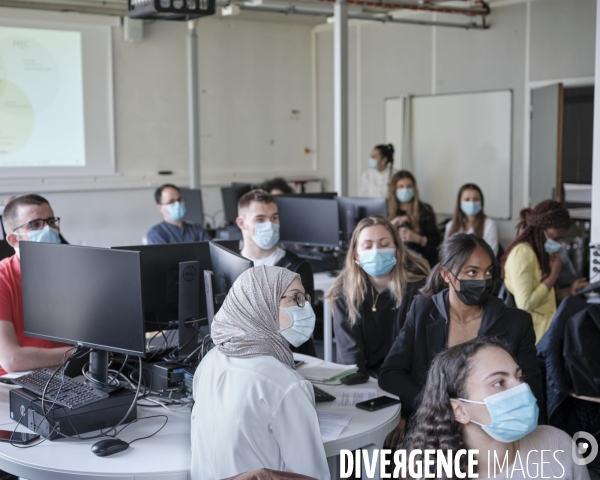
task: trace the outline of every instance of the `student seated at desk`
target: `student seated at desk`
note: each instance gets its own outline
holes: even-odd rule
[[[440,262],[431,272],[419,298],[413,302],[402,330],[396,339],[379,372],[378,382],[381,388],[400,397],[402,402],[402,418],[398,426],[388,437],[387,442],[392,444],[403,435],[405,420],[415,412],[421,403],[420,393],[425,383],[427,372],[435,356],[447,348],[481,336],[495,336],[505,341],[519,362],[539,404],[545,418],[544,398],[541,375],[536,355],[535,337],[531,315],[521,310],[507,307],[499,298],[490,295],[494,285],[500,275],[498,262],[493,252],[484,240],[472,234],[458,233],[446,240],[440,248]]]
[[[6,240],[15,250],[16,254],[0,261],[0,375],[58,365],[62,363],[66,353],[73,347],[50,341],[25,336],[23,313],[20,256],[19,243],[27,241],[53,243],[60,244],[59,222],[47,200],[36,194],[27,194],[15,198],[6,205],[2,218],[3,225],[7,234]]]
[[[264,190],[257,189],[249,192],[242,196],[238,203],[238,218],[235,220],[243,235],[243,247],[241,255],[253,261],[254,266],[276,266],[286,268],[295,273],[299,274],[302,283],[311,300],[314,299],[314,280],[312,270],[308,262],[291,252],[278,247],[279,237],[279,220],[277,204],[273,196]],[[294,349],[296,352],[313,356],[317,356],[312,337],[298,349]]]
[[[537,344],[548,329],[557,309],[557,302],[568,296],[576,296],[576,291],[588,283],[582,278],[572,283],[570,287],[559,289],[554,289],[563,265],[559,253],[571,223],[570,215],[565,205],[553,200],[543,200],[534,209],[526,208],[520,211],[520,221],[517,225],[518,236],[507,249],[501,261],[502,263],[505,285],[512,294],[517,307],[530,313],[533,318]]]
[[[324,480],[330,477],[314,403],[314,392],[311,384],[297,371],[289,344],[298,346],[310,338],[315,325],[315,315],[307,299],[298,275],[280,267],[262,266],[247,270],[234,283],[212,324],[211,334],[216,347],[205,356],[194,375],[194,405],[191,418],[192,480],[218,480],[261,468],[293,472]]]
[[[481,190],[476,184],[466,184],[460,187],[453,217],[446,225],[445,230],[445,239],[459,232],[463,232],[476,235],[484,239],[492,249],[496,256],[499,248],[498,237],[498,229],[495,221],[485,215],[483,210],[484,204],[484,198]]]
[[[179,189],[175,185],[165,184],[157,188],[154,195],[158,211],[163,215],[163,221],[150,229],[147,234],[147,238],[148,244],[160,244],[179,243],[205,241],[211,240],[210,235],[199,225],[183,221],[186,211],[185,203]]]
[[[408,253],[400,239],[397,231],[389,221],[382,217],[363,218],[358,224],[351,238],[344,268],[332,286],[328,295],[332,301],[333,309],[334,327],[337,349],[336,362],[342,364],[357,364],[360,372],[376,377],[378,372],[396,337],[402,328],[413,297],[424,284],[429,269],[427,262]]]
[[[577,465],[572,457],[573,440],[567,433],[550,426],[538,426],[539,409],[526,376],[504,344],[494,339],[480,337],[447,349],[435,358],[429,370],[422,395],[423,400],[411,421],[406,438],[400,448],[406,449],[406,457],[414,450],[439,450],[456,452],[463,449],[479,451],[474,457],[477,462],[476,471],[479,478],[516,479],[559,478],[573,480],[586,480],[590,478],[586,465]],[[467,473],[466,454],[461,461],[461,472]]]
[[[437,249],[440,243],[440,235],[437,225],[435,214],[431,206],[420,201],[419,194],[415,178],[410,172],[403,170],[393,175],[389,184],[388,199],[388,216],[392,223],[399,231],[402,240],[408,248],[424,257],[432,268],[437,262]]]

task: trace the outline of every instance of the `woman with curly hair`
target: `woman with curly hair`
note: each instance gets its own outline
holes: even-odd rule
[[[334,324],[337,349],[337,362],[343,364],[357,364],[360,373],[376,376],[396,337],[402,328],[409,308],[414,296],[425,283],[429,268],[425,261],[408,253],[392,224],[382,216],[367,217],[359,222],[351,238],[344,268],[334,283],[328,295],[332,299]]]
[[[538,409],[536,399],[523,376],[521,369],[500,340],[486,337],[479,337],[444,350],[435,358],[428,373],[423,393],[423,401],[411,421],[409,430],[400,447],[407,450],[407,455],[414,450],[439,450],[456,452],[461,449],[476,450],[477,472],[479,478],[509,478],[518,479],[541,478],[567,478],[571,480],[586,480],[590,478],[586,466],[576,464],[572,457],[572,439],[566,433],[551,426],[538,426]],[[461,471],[467,473],[466,456],[462,456]]]
[[[564,205],[554,200],[544,200],[533,209],[527,208],[520,211],[520,221],[517,225],[518,236],[507,249],[501,260],[506,287],[513,294],[516,306],[532,315],[537,343],[547,330],[557,309],[557,302],[570,295],[576,295],[576,291],[588,283],[582,278],[575,281],[568,288],[554,289],[563,263],[558,253],[570,227],[571,219],[568,211]]]

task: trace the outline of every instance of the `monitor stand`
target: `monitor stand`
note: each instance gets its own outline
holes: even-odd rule
[[[105,392],[110,393],[122,388],[122,384],[117,379],[118,385],[111,386],[108,384],[109,378],[109,354],[107,351],[97,350],[92,350],[90,354],[90,362],[89,375],[94,379],[101,383],[102,385],[97,384],[88,380],[85,383],[89,386]]]

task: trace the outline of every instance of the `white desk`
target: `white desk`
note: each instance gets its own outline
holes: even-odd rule
[[[316,404],[316,410],[347,412],[351,411],[356,413],[349,425],[344,429],[338,439],[324,443],[325,450],[333,480],[339,478],[339,452],[343,449],[354,450],[363,448],[371,452],[375,449],[381,449],[386,436],[397,426],[400,416],[400,405],[395,405],[373,412],[358,409],[336,408],[332,402],[321,402]],[[335,386],[317,385],[322,389],[335,396],[337,391],[352,388],[376,389],[378,396],[385,395],[398,398],[379,388],[376,380],[371,378],[368,383],[350,386]],[[294,354],[295,359],[304,361],[308,365],[316,363],[319,359],[299,354]],[[374,477],[368,477],[363,469],[362,479],[370,478],[379,479],[379,467]]]
[[[324,348],[324,359],[331,362],[333,358],[332,354],[333,344],[333,331],[332,327],[333,319],[331,311],[331,306],[329,300],[324,298],[323,308],[324,312],[323,319],[324,327],[323,325]],[[314,289],[323,291],[326,295],[336,278],[336,276],[331,276],[329,272],[321,272],[313,275],[314,277]]]
[[[90,450],[91,446],[100,439],[81,441],[66,439],[47,441],[36,447],[25,449],[16,448],[7,443],[0,443],[0,470],[31,480],[97,480],[101,479],[120,480],[189,480],[191,460],[190,435],[190,409],[184,410],[180,413],[169,412],[162,408],[150,408],[138,407],[138,417],[165,414],[170,418],[167,425],[154,437],[136,442],[127,450],[109,457],[97,457]],[[382,448],[385,437],[398,424],[400,412],[399,404],[374,412],[353,409],[356,415],[335,441],[326,442],[324,446],[333,480],[339,478],[339,453],[341,449],[369,449]],[[126,441],[151,434],[161,425],[164,419],[158,418],[135,423],[118,436]],[[9,390],[14,387],[0,385],[0,429],[13,430],[15,423],[9,417]],[[387,394],[378,387],[376,380],[372,379],[367,383],[350,387],[319,386],[335,396],[336,389],[351,388],[363,388],[376,389],[379,395]],[[351,411],[348,409],[336,409],[329,401],[316,404],[317,410]],[[313,357],[295,354],[295,358],[303,360],[309,365],[320,360]],[[19,426],[18,431],[30,432],[26,428]],[[91,436],[91,432],[81,436]],[[368,478],[364,473],[362,478]]]

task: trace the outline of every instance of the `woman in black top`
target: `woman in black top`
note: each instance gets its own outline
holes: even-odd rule
[[[444,349],[480,336],[498,337],[506,343],[522,368],[524,379],[530,386],[538,402],[541,420],[545,418],[545,413],[542,380],[536,356],[535,337],[531,315],[519,309],[506,307],[500,299],[489,295],[499,277],[499,266],[493,251],[484,240],[472,234],[459,233],[447,239],[440,249],[440,262],[431,272],[419,298],[415,299],[408,314],[404,327],[396,339],[379,373],[378,381],[381,388],[400,397],[402,404],[402,418],[398,426],[386,439],[386,444],[396,444],[403,434],[406,418],[416,411],[421,402],[420,393],[425,383],[427,372],[435,356]]]
[[[344,269],[334,283],[328,295],[332,301],[337,351],[337,362],[341,364],[357,364],[360,372],[375,377],[403,324],[413,296],[423,284],[429,270],[426,262],[409,254],[404,247],[396,230],[390,222],[382,217],[369,217],[360,221],[355,230],[351,239]]]
[[[407,247],[421,255],[433,266],[437,263],[437,249],[441,240],[435,214],[431,206],[420,201],[418,190],[414,176],[406,170],[401,170],[393,175],[389,184],[388,199],[388,215],[392,223],[399,231],[401,239]]]

